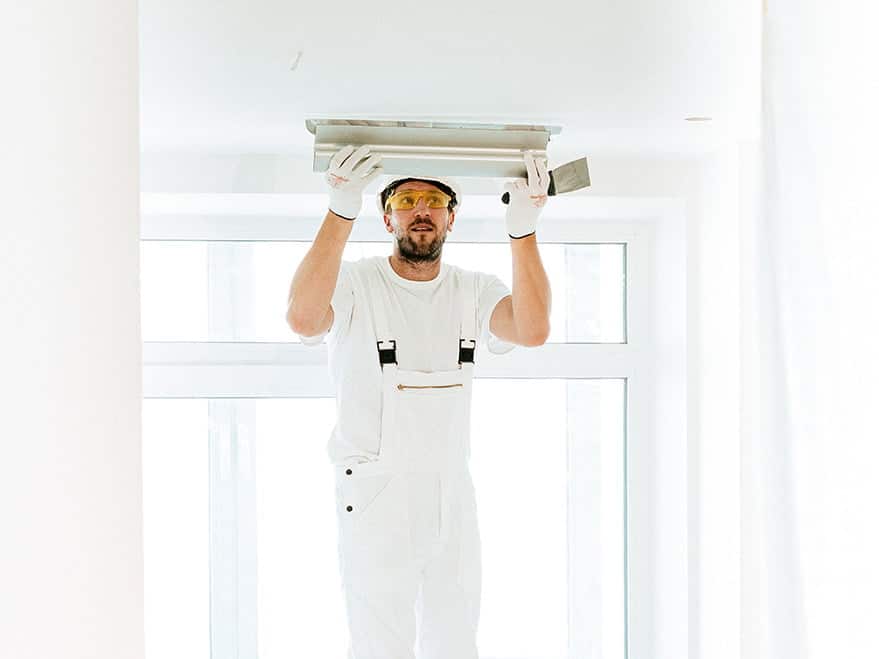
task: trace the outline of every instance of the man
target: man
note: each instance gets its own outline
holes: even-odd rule
[[[545,163],[525,153],[528,180],[519,179],[504,186],[511,196],[505,219],[513,258],[513,294],[497,277],[441,263],[442,247],[461,204],[461,191],[455,180],[442,177],[396,177],[384,183],[376,198],[387,231],[393,235],[393,254],[343,263],[342,252],[361,207],[364,188],[382,172],[380,155],[370,155],[368,148],[347,146],[333,156],[326,177],[329,187],[329,210],[311,247],[293,277],[286,321],[308,346],[328,338],[329,367],[336,387],[337,421],[327,448],[335,469],[340,567],[350,634],[349,659],[477,659],[476,639],[481,591],[481,559],[475,495],[468,468],[472,366],[483,342],[494,353],[543,344],[549,332],[550,288],[537,248],[536,221],[547,197],[549,179]]]

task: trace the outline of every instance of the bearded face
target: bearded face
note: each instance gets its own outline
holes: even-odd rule
[[[422,197],[414,208],[407,210],[396,210],[385,215],[385,222],[389,231],[393,233],[400,257],[412,263],[423,263],[434,262],[440,259],[443,246],[454,219],[452,212],[445,208],[429,208]],[[439,189],[429,183],[420,181],[412,181],[404,184],[399,190],[424,190]]]
[[[432,262],[440,258],[447,234],[445,217],[441,218],[432,217],[430,213],[426,212],[413,212],[407,222],[399,217],[394,224],[394,234],[398,249],[401,257],[413,263]]]

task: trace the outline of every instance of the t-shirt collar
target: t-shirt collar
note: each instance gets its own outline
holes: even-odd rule
[[[431,288],[438,285],[442,281],[446,275],[448,270],[446,263],[441,261],[439,273],[433,279],[424,281],[410,280],[399,275],[393,268],[390,263],[390,256],[381,256],[380,259],[383,269],[392,281],[402,286],[412,289],[418,289]]]

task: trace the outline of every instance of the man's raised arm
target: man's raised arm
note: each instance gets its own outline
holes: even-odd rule
[[[548,197],[549,177],[546,160],[537,160],[531,152],[525,152],[524,157],[528,179],[518,179],[505,185],[505,191],[510,193],[509,205],[506,214],[506,227],[511,240],[513,263],[513,279],[512,296],[503,299],[496,306],[489,321],[492,334],[503,340],[526,346],[538,346],[544,344],[550,331],[551,291],[548,279],[539,255],[536,234],[536,223]]]
[[[382,173],[381,156],[377,154],[370,156],[367,145],[356,149],[349,145],[337,152],[331,160],[325,178],[329,188],[329,210],[313,243],[294,275],[288,298],[286,321],[293,331],[303,336],[313,336],[321,333],[331,326],[333,319],[333,311],[330,305],[340,271],[343,252],[355,220],[362,207],[363,191],[370,182]]]
[[[287,309],[287,322],[293,331],[303,336],[313,336],[326,330],[332,324],[332,311],[330,304],[335,288],[340,270],[343,251],[353,227],[353,222],[343,218],[329,210],[313,243],[296,270],[291,284]]]

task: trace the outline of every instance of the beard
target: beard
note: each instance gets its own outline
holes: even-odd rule
[[[398,228],[394,235],[401,258],[412,263],[434,262],[440,258],[446,237],[446,232],[441,233],[435,228],[432,234],[407,231]]]

